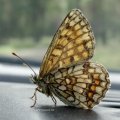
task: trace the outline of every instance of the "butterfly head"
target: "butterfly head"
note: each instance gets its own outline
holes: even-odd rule
[[[33,75],[35,76],[32,75],[32,82],[35,84],[38,84],[38,79],[37,75]]]
[[[35,75],[35,76],[32,77],[32,79],[33,83],[37,85],[39,89],[38,88],[39,92],[40,92],[47,95],[48,96],[52,95],[51,94],[49,86],[47,82],[44,81],[47,81],[42,78],[39,78],[39,77]],[[46,78],[45,77],[45,79],[46,79]]]
[[[38,91],[43,93],[47,95],[47,96],[51,95],[50,89],[48,84],[50,83],[46,82],[47,81],[49,80],[46,78],[41,78],[37,76],[37,75],[31,66],[23,59],[15,53],[11,53],[18,58],[26,65],[31,69],[34,74],[34,77],[32,74],[32,79],[33,83],[37,85],[39,89],[37,89]]]

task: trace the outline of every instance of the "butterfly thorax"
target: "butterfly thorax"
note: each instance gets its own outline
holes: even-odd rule
[[[48,81],[47,78],[48,77],[40,78],[37,76],[33,76],[33,83],[37,85],[38,87],[38,91],[48,96],[51,96],[50,88],[49,87],[49,83],[46,81]]]

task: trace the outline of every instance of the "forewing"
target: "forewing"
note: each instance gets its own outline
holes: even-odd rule
[[[68,67],[69,65],[78,63],[85,61],[89,59],[93,56],[94,46],[95,42],[94,41],[94,36],[92,32],[91,28],[87,20],[81,12],[81,11],[77,9],[73,9],[66,17],[55,34],[50,46],[49,47],[43,61],[40,72],[39,77],[42,77],[47,74],[54,70],[59,68]]]
[[[50,79],[51,89],[54,94],[62,101],[66,104],[68,104],[68,105],[82,108],[86,109],[90,109],[100,102],[100,100],[104,98],[105,94],[107,91],[110,85],[110,82],[108,73],[105,68],[101,65],[95,63],[89,62],[87,62],[82,65],[76,65],[69,68],[61,69],[60,69],[57,71],[52,73]]]

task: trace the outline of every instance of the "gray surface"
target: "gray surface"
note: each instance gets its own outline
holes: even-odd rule
[[[64,105],[63,103],[58,100],[57,105],[57,107],[54,107],[54,105],[51,99],[42,94],[38,93],[38,99],[36,107],[32,108],[30,108],[30,104],[31,106],[33,102],[31,99],[28,98],[33,94],[35,86],[30,84],[24,84],[12,83],[8,83],[0,82],[0,120],[57,120],[55,119],[60,120],[108,120],[108,119],[112,120],[116,120],[120,119],[120,96],[119,92],[113,91],[109,91],[108,95],[107,96],[101,104],[97,106],[92,110],[84,110],[76,108],[69,107]]]

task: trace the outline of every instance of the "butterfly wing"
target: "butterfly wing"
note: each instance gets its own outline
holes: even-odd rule
[[[94,42],[94,36],[92,32],[91,28],[88,22],[84,16],[81,12],[81,11],[77,9],[73,9],[66,17],[63,21],[56,33],[57,34],[55,34],[50,46],[49,47],[45,56],[44,57],[42,65],[40,71],[39,77],[42,77],[47,74],[54,70],[59,68],[68,67],[69,65],[78,63],[85,61],[89,59],[93,56],[95,40]]]
[[[95,63],[89,62],[87,62],[82,65],[77,64],[68,68],[60,69],[58,71],[54,71],[51,75],[50,79],[51,89],[54,94],[63,102],[68,105],[82,108],[86,109],[90,109],[94,107],[95,105],[99,103],[101,99],[103,99],[104,96],[110,85],[110,82],[108,73],[105,68],[101,65]]]

